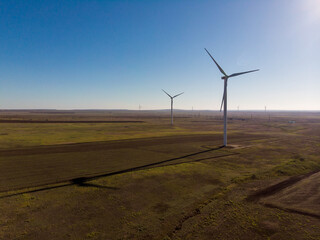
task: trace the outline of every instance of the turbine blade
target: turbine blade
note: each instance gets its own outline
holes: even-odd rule
[[[220,113],[224,104],[225,91],[224,91],[222,100],[220,110]]]
[[[174,96],[172,97],[174,98],[178,96],[183,94],[184,92],[181,93]]]
[[[259,69],[255,69],[257,70],[254,70],[243,72],[231,74],[230,76],[227,77],[233,77],[244,74],[252,72],[259,71]]]
[[[227,75],[224,71],[215,60],[211,55],[205,47],[205,50],[211,58],[215,63],[216,65],[219,69],[221,73],[225,76],[227,76]]]
[[[168,94],[165,90],[162,89],[163,92],[167,94],[171,99],[172,97],[172,96]]]

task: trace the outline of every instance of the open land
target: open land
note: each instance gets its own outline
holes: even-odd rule
[[[18,110],[0,112],[0,239],[287,239],[320,239],[320,112],[230,112],[228,137],[230,146],[222,148],[222,116],[220,112],[200,111],[175,111],[175,126],[169,126],[169,111],[133,111],[117,110],[93,111]]]

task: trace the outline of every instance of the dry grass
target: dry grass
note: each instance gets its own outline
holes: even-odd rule
[[[302,117],[286,113],[273,116],[275,122],[269,122],[260,115],[258,119],[230,120],[230,142],[238,148],[225,148],[212,151],[207,150],[220,145],[220,135],[196,135],[200,133],[220,132],[222,127],[216,116],[203,116],[177,119],[176,128],[169,134],[178,135],[181,130],[185,136],[164,137],[159,143],[152,138],[131,145],[120,141],[117,146],[92,142],[92,147],[68,148],[53,148],[61,153],[49,152],[37,152],[33,147],[23,150],[3,150],[0,159],[0,167],[3,171],[1,184],[10,188],[23,184],[31,186],[38,182],[45,185],[55,179],[65,180],[67,184],[50,185],[13,192],[3,192],[0,201],[0,239],[320,239],[319,219],[309,216],[290,212],[285,209],[272,208],[256,202],[247,202],[247,196],[259,190],[293,176],[319,169],[319,135],[306,134],[307,130],[319,131],[319,117],[313,115]],[[141,130],[139,124],[120,133],[134,137],[141,137],[138,132],[145,128],[156,134],[160,128],[171,128],[164,123],[169,119],[152,119],[151,115],[139,116],[113,115],[115,119],[143,119],[145,125]],[[141,169],[97,178],[89,181],[68,181],[72,178],[116,171],[123,169],[170,159],[171,161]],[[315,187],[303,188],[295,185],[274,196],[281,203],[290,199],[305,193],[300,189],[317,194],[319,190]],[[53,116],[53,119],[81,118],[100,119],[107,117],[100,113],[96,116],[77,113],[67,115]],[[301,202],[293,207],[305,208],[308,204],[310,212],[316,213],[316,207],[309,204],[315,199]],[[84,133],[90,139],[93,129],[104,128],[104,125],[93,124],[85,127],[89,131]],[[11,113],[16,118],[28,118],[29,114]],[[294,126],[286,124],[288,119],[297,119]],[[23,151],[30,151],[34,154],[24,155]],[[15,133],[24,138],[20,130]],[[307,181],[299,184],[309,185]],[[37,136],[37,129],[32,129]],[[14,138],[11,147],[15,145]],[[65,137],[69,134],[66,130]],[[96,149],[98,143],[100,149]]]

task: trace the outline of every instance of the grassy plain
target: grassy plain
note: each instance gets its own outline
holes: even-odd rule
[[[168,124],[168,115],[160,112],[158,117],[155,113],[141,112],[136,116],[134,112],[129,112],[124,116],[122,111],[111,112],[105,111],[100,111],[68,112],[64,113],[59,111],[57,113],[44,111],[18,112],[9,112],[0,112],[0,149],[7,148],[13,148],[46,145],[74,143],[102,141],[117,140],[151,137],[157,137],[174,135],[197,134],[202,133],[204,134],[217,133],[217,128],[211,128],[210,130],[203,128],[192,128],[191,115],[179,116],[178,122],[182,118],[186,125],[180,125],[172,127]],[[28,123],[23,121],[29,121]]]
[[[229,140],[231,147],[220,148],[222,141],[222,124],[220,112],[177,112],[174,128],[169,125],[168,112],[128,111],[30,111],[8,111],[0,113],[0,213],[0,239],[320,239],[319,189],[315,183],[308,191],[301,191],[318,179],[318,173],[303,175],[320,170],[320,113],[288,112],[273,112],[269,115],[262,112],[234,112],[230,114],[229,127]],[[111,121],[108,123],[67,123],[63,121]],[[17,122],[17,120],[44,121],[36,123]]]

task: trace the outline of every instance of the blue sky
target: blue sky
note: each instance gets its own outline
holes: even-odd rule
[[[277,110],[320,110],[320,0],[275,0],[193,1],[153,1],[149,0],[123,1],[0,1],[0,108],[5,109],[42,108],[67,109],[138,109],[139,104],[145,109],[158,109],[169,108],[169,99],[161,90],[162,88],[173,94],[184,91],[186,93],[175,100],[175,107],[182,109],[219,109],[222,96],[223,84],[219,71],[204,50],[205,46],[228,74],[259,68],[258,72],[230,79],[228,86],[228,105],[230,109],[251,110],[267,108]]]

